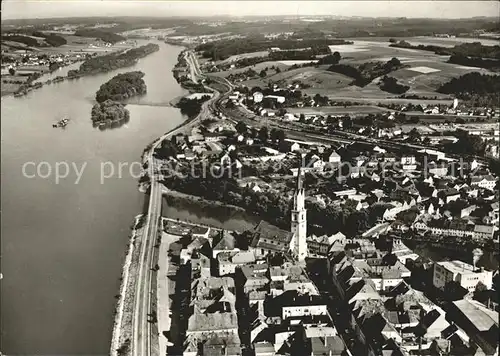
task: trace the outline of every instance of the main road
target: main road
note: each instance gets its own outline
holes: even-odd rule
[[[211,111],[215,108],[215,102],[219,100],[220,94],[216,90],[206,87],[214,93],[213,97],[204,103],[200,113],[196,118],[187,121],[182,125],[158,138],[152,145],[145,155],[144,160],[147,164],[147,169],[150,180],[149,204],[142,236],[138,277],[136,281],[134,292],[133,323],[133,339],[131,344],[132,354],[135,356],[150,356],[152,351],[151,344],[152,339],[159,335],[152,335],[152,329],[151,324],[148,319],[157,312],[152,307],[151,297],[154,292],[152,289],[152,282],[155,277],[153,266],[154,261],[153,257],[154,251],[154,246],[157,240],[161,225],[162,188],[155,171],[155,166],[153,156],[155,150],[160,146],[163,141],[180,132],[191,129],[201,121],[209,116]],[[186,58],[192,69],[191,73],[198,77],[202,76],[196,61],[193,61],[192,55],[188,51]]]

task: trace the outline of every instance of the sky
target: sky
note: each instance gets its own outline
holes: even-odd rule
[[[426,1],[422,0],[412,1],[395,0],[387,1],[366,0],[344,1],[197,1],[186,0],[182,1],[167,1],[163,0],[149,1],[117,0],[1,0],[2,19],[42,18],[53,17],[120,16],[156,16],[160,17],[177,16],[207,16],[222,15],[241,16],[264,15],[326,15],[349,16],[384,17],[450,18],[466,18],[480,16],[499,16],[500,10],[500,2],[487,0],[479,1]]]

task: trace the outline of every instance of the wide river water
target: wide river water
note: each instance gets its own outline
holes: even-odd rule
[[[2,217],[1,234],[2,240],[1,261],[3,277],[1,283],[1,352],[8,354],[36,354],[57,355],[84,354],[108,354],[116,295],[132,218],[141,211],[144,197],[137,189],[137,163],[130,175],[129,165],[138,161],[145,146],[160,135],[181,123],[185,119],[176,108],[157,106],[185,93],[172,77],[171,71],[182,48],[158,42],[160,50],[140,60],[135,66],[107,73],[45,86],[21,98],[5,97],[1,98],[1,209]],[[91,126],[90,114],[94,95],[99,86],[118,73],[141,69],[149,91],[139,102],[147,105],[128,105],[131,120],[122,127],[102,131]],[[58,161],[72,165],[66,179],[55,180],[55,168]],[[66,130],[51,128],[54,122],[67,115],[71,120]],[[107,175],[111,175],[111,166],[115,170],[112,177],[101,182],[101,168],[103,164]],[[51,76],[64,75],[70,68],[65,68]],[[74,167],[80,172],[84,166],[80,181]],[[40,169],[37,175],[35,166],[42,162]],[[23,164],[33,162],[27,165],[23,175]],[[118,168],[122,162],[122,173]],[[53,170],[49,176],[48,167]]]
[[[142,59],[135,66],[108,73],[45,86],[21,98],[5,97],[1,98],[1,214],[1,271],[4,277],[0,284],[0,351],[6,354],[51,355],[103,355],[109,352],[114,309],[120,281],[121,268],[133,218],[142,210],[144,195],[138,191],[136,174],[142,151],[148,143],[185,120],[178,109],[162,106],[185,92],[173,79],[171,71],[182,48],[158,42],[161,50]],[[138,69],[144,72],[149,93],[127,106],[131,115],[129,123],[118,128],[101,131],[92,127],[90,115],[94,95],[99,86],[118,73]],[[186,202],[175,207],[163,205],[163,215],[240,231],[253,227],[260,219],[224,207],[207,209],[201,208],[194,203]],[[457,253],[433,248],[417,248],[418,253],[437,259]],[[65,130],[51,128],[54,122],[67,115],[72,120]],[[60,173],[64,173],[64,163],[71,165],[67,177],[55,181],[56,163],[60,163]],[[62,75],[80,64],[74,64],[41,79]],[[498,265],[497,259],[483,258],[485,265]],[[24,175],[22,166],[29,162]],[[466,255],[453,257],[468,260]],[[101,172],[110,178],[101,179]],[[135,163],[131,173],[128,167]]]

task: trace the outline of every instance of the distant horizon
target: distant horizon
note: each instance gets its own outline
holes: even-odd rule
[[[297,19],[306,17],[313,18],[320,18],[320,17],[329,19],[342,18],[350,18],[354,19],[358,18],[371,19],[398,19],[421,20],[440,20],[444,21],[457,20],[490,19],[498,19],[498,16],[482,16],[466,17],[450,18],[428,17],[417,17],[395,16],[360,16],[354,15],[350,16],[332,15],[273,15],[272,16],[256,15],[237,16],[233,15],[182,15],[160,16],[155,16],[151,15],[147,16],[121,15],[117,15],[101,16],[97,15],[93,16],[71,16],[49,17],[13,18],[2,20],[2,22],[24,21],[35,20],[57,20],[66,19],[70,20],[81,19],[119,19],[121,18],[140,19],[209,19],[217,20],[218,19],[223,19],[240,20],[254,18],[254,19],[279,18],[289,18],[294,17]]]
[[[496,1],[426,1],[422,0],[412,1],[395,0],[389,1],[364,0],[344,1],[247,1],[241,2],[231,1],[158,1],[102,0],[98,1],[90,0],[3,0],[2,5],[2,22],[20,20],[38,20],[92,18],[151,18],[158,19],[165,18],[208,19],[227,18],[234,19],[257,18],[301,17],[356,18],[396,18],[419,19],[452,20],[462,20],[478,18],[487,18],[498,19],[494,14],[500,13],[500,3]]]

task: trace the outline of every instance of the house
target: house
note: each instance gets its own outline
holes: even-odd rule
[[[447,316],[470,336],[471,340],[480,347],[476,355],[498,355],[498,336],[499,330],[498,325],[499,317],[498,312],[490,310],[478,301],[465,299],[453,302]]]
[[[403,170],[414,170],[417,168],[415,155],[413,156],[403,155],[400,162]]]
[[[440,196],[446,204],[450,203],[450,202],[458,200],[460,197],[460,192],[453,188],[449,188],[451,189],[447,189],[438,193],[438,196]]]
[[[255,262],[255,256],[253,251],[233,251],[229,252],[221,252],[217,254],[217,258],[219,269],[219,276],[222,276],[235,273],[237,266],[241,266],[247,264]]]
[[[475,291],[477,284],[480,282],[488,288],[486,289],[491,289],[492,285],[493,272],[484,270],[483,268],[480,269],[459,260],[452,261],[443,261],[434,263],[433,280],[433,285],[438,288],[443,288],[448,282],[453,281],[457,282],[461,287],[471,292]]]
[[[208,239],[210,231],[210,227],[196,226],[191,229],[191,234],[193,238],[194,239],[200,237],[206,238]]]
[[[283,103],[285,102],[285,98],[284,96],[270,95],[266,95],[265,98],[276,100],[279,103]]]
[[[496,178],[491,175],[485,175],[487,176],[472,177],[471,180],[470,185],[473,186],[490,190],[494,190],[496,183]]]
[[[294,234],[289,231],[283,230],[268,223],[262,220],[255,228],[253,231],[252,241],[249,247],[254,250],[257,257],[263,257],[270,253],[277,252],[287,252],[291,250],[291,245]]]
[[[293,142],[290,146],[290,152],[292,152],[296,151],[300,149],[300,145],[296,142]]]
[[[253,99],[255,103],[257,103],[262,102],[262,101],[264,97],[264,95],[260,92],[254,92],[253,95]]]
[[[494,226],[484,225],[480,225],[478,224],[474,226],[473,235],[474,239],[492,239],[495,231]]]
[[[428,170],[429,174],[439,177],[447,176],[448,174],[448,165],[446,165],[431,163],[430,165],[429,163]]]
[[[327,156],[327,162],[329,163],[340,164],[341,160],[341,158],[340,156],[337,152],[333,151]]]
[[[250,293],[253,291],[258,291],[268,285],[270,281],[267,275],[268,269],[268,265],[264,263],[253,263],[249,264],[244,264],[240,266],[236,269],[236,274],[237,278],[243,280],[243,288],[245,293]],[[257,300],[261,300],[260,298]]]
[[[431,149],[421,149],[423,150],[419,150],[416,152],[420,154],[419,155],[424,157],[427,156],[431,158],[431,160],[435,160],[436,161],[445,159],[445,153],[443,152]]]
[[[261,342],[255,343],[253,344],[254,348],[255,356],[272,356],[276,355],[276,353],[274,347],[270,342],[263,341]]]
[[[204,134],[204,138],[206,142],[217,142],[225,138],[225,136],[219,133],[213,132],[208,132]]]
[[[321,256],[326,256],[329,251],[330,245],[334,243],[335,239],[334,235],[328,236],[326,235],[318,236],[314,235],[309,236],[306,238],[308,250],[310,254]]]
[[[235,237],[226,230],[221,230],[217,236],[213,238],[212,246],[213,256],[214,260],[219,253],[223,252],[240,251],[236,246],[236,241]]]

